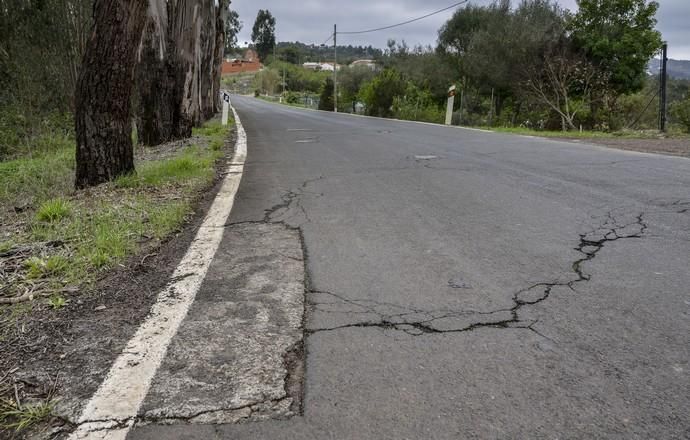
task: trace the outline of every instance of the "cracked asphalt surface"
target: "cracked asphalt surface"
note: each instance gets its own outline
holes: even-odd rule
[[[678,439],[690,437],[690,381],[687,376],[690,347],[690,160],[606,149],[594,146],[403,122],[304,111],[237,96],[233,100],[247,131],[250,154],[229,227],[248,225],[282,226],[300,233],[306,273],[305,371],[300,415],[240,424],[139,426],[127,438],[340,439],[484,439],[545,438]]]

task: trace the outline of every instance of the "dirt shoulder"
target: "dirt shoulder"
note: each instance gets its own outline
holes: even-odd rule
[[[164,288],[176,266],[185,253],[219,188],[229,159],[232,155],[235,135],[233,130],[220,146],[205,145],[221,153],[215,163],[215,177],[201,187],[196,187],[194,193],[172,194],[173,198],[186,197],[192,210],[185,215],[183,224],[161,237],[137,236],[139,246],[135,252],[99,274],[95,282],[64,294],[65,302],[57,307],[44,297],[28,302],[0,307],[0,325],[3,340],[0,346],[0,411],[5,414],[0,423],[0,438],[54,438],[70,428],[70,424],[102,381],[110,366],[147,314],[159,291]],[[160,161],[177,155],[191,144],[203,144],[197,136],[187,140],[174,142],[140,152],[140,160]],[[52,414],[29,429],[17,430],[16,421],[31,421],[27,408],[37,408]],[[21,417],[9,417],[6,413],[21,409]]]
[[[690,157],[690,137],[684,138],[669,138],[647,139],[621,138],[581,138],[575,139],[566,137],[565,140],[577,143],[581,143],[594,144],[617,149],[640,152],[660,154],[685,157]]]

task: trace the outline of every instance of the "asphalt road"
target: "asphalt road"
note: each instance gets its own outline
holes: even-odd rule
[[[579,144],[445,127],[300,110],[235,96],[234,101],[248,135],[248,160],[231,222],[276,223],[301,230],[308,278],[303,415],[281,420],[212,426],[143,426],[132,431],[128,438],[339,439],[678,439],[690,437],[690,271],[690,159],[627,152]]]

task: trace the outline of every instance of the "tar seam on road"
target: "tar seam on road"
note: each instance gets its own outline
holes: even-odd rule
[[[149,314],[112,366],[102,384],[86,405],[78,421],[78,428],[69,436],[70,440],[91,439],[124,440],[135,422],[140,407],[148,392],[151,383],[166,354],[168,346],[186,315],[204,279],[223,236],[225,224],[232,209],[242,176],[247,153],[247,140],[237,112],[233,109],[237,130],[237,139],[233,157],[227,168],[222,186],[189,248],[173,274],[170,282],[159,295]]]

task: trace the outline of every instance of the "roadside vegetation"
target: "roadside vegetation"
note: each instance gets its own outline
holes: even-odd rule
[[[201,191],[209,187],[215,179],[215,161],[222,156],[227,129],[215,121],[194,130],[194,137],[188,142],[176,142],[158,149],[142,148],[137,151],[137,172],[119,177],[111,183],[78,193],[73,189],[74,169],[74,147],[64,147],[60,141],[53,150],[0,163],[0,200],[5,208],[0,214],[2,220],[0,228],[0,304],[11,304],[34,298],[47,298],[64,294],[88,285],[97,279],[100,273],[140,250],[152,247],[181,226],[192,210],[192,203]]]
[[[228,129],[215,120],[195,129],[192,138],[155,147],[136,147],[137,172],[119,177],[112,182],[82,191],[74,191],[75,146],[58,137],[52,147],[47,143],[41,151],[0,163],[0,258],[0,343],[10,343],[16,333],[16,321],[25,314],[65,308],[77,295],[87,294],[110,269],[122,264],[133,255],[145,259],[155,254],[159,246],[170,236],[181,229],[194,210],[196,201],[213,183],[216,177],[216,161],[224,156]],[[41,398],[23,404],[12,389],[0,389],[0,430],[24,430],[49,415],[52,407],[48,393],[43,393]]]
[[[338,74],[338,112],[360,112],[375,116],[440,123],[444,121],[448,87],[453,84],[458,86],[452,124],[545,135],[592,138],[604,133],[624,137],[653,137],[646,132],[658,129],[659,111],[659,75],[648,75],[650,61],[659,55],[662,37],[656,29],[657,3],[646,0],[600,2],[592,0],[581,0],[576,14],[565,10],[552,0],[529,0],[518,2],[498,0],[488,5],[470,5],[461,8],[440,28],[436,47],[409,47],[406,43],[389,40],[387,50],[377,51],[362,47],[338,47],[343,65]],[[279,43],[275,58],[270,54],[265,59],[266,68],[254,78],[254,92],[257,96],[281,98],[283,103],[329,110],[333,109],[332,72],[315,72],[300,67],[307,60],[333,63],[332,47],[313,48],[297,43]],[[690,79],[668,78],[668,130],[672,137],[690,133]],[[352,60],[351,55],[375,60],[376,67],[344,65]],[[635,41],[635,44],[620,44],[619,41]]]

